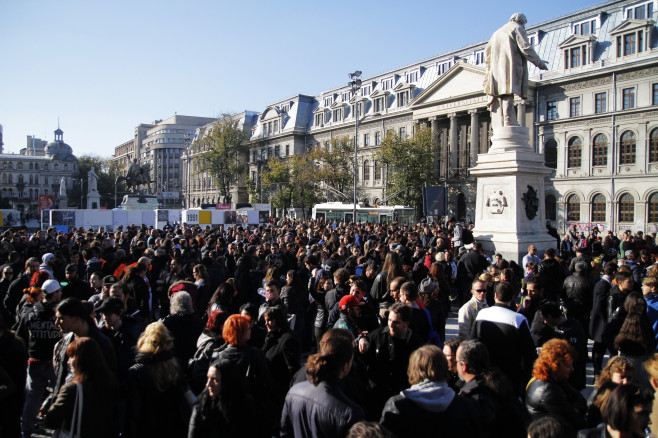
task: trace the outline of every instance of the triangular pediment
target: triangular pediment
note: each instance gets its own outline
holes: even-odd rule
[[[343,107],[347,105],[347,102],[345,102],[340,98],[338,98],[330,107],[330,109],[338,109]]]
[[[487,71],[482,67],[472,65],[463,63],[459,63],[438,78],[410,102],[411,108],[429,105],[438,102],[455,99],[462,96],[483,94],[483,82]]]
[[[593,36],[572,35],[569,37],[558,46],[558,48],[562,49],[567,47],[579,45],[586,44],[592,41],[595,41],[596,38]]]
[[[388,90],[383,91],[385,90],[376,89],[370,96],[371,98],[375,98],[385,96],[389,94],[390,94],[390,91]]]
[[[313,114],[324,113],[327,109],[327,108],[320,106],[313,111]]]
[[[631,19],[627,19],[611,31],[610,30],[610,34],[613,35],[647,27],[648,26],[652,26],[656,23],[650,19],[639,20]]]
[[[414,84],[401,81],[394,87],[393,91],[397,92],[400,91],[408,89],[415,88],[416,85]]]

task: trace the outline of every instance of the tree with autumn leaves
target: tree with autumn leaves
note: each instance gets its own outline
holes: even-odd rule
[[[421,126],[413,136],[402,138],[391,130],[382,142],[380,151],[376,154],[377,158],[386,169],[388,175],[385,179],[387,196],[391,196],[388,203],[393,203],[412,206],[422,205],[422,189],[424,184],[432,185],[438,183],[433,176],[434,162],[440,155],[440,147],[432,138],[431,130]]]

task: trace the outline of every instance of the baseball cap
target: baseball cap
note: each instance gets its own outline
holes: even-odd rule
[[[56,292],[61,289],[61,287],[60,283],[56,280],[52,279],[48,279],[43,283],[41,288],[43,289],[46,294],[50,294]]]
[[[103,278],[103,285],[111,285],[118,282],[117,278],[116,277],[112,275],[108,275]]]
[[[341,298],[341,299],[339,303],[339,309],[342,310],[346,310],[349,308],[357,307],[359,306],[359,302],[357,298],[355,296],[351,295],[346,295]]]
[[[112,313],[119,314],[124,310],[124,304],[119,297],[107,297],[102,303],[96,310],[99,313]]]

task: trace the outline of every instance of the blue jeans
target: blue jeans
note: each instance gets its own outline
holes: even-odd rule
[[[48,386],[52,386],[55,380],[55,376],[52,361],[44,361],[42,362],[30,362],[28,368],[27,373],[25,403],[23,410],[23,417],[22,426],[24,438],[29,438],[34,430],[36,419],[42,403],[45,390]]]

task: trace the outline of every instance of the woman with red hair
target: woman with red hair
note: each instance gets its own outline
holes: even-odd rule
[[[274,406],[273,399],[277,389],[266,362],[264,354],[261,350],[252,347],[247,344],[250,338],[251,331],[249,322],[249,318],[235,314],[227,318],[223,326],[222,335],[228,346],[217,350],[212,357],[212,361],[226,361],[236,366],[238,373],[242,378],[242,384],[244,391],[256,401],[256,417],[261,419],[260,425],[262,434],[271,433],[272,429],[277,423],[277,414]]]
[[[534,364],[532,378],[527,387],[526,394],[526,407],[530,415],[534,418],[546,415],[557,417],[567,430],[567,436],[576,436],[576,432],[585,426],[584,416],[586,409],[586,402],[581,393],[569,385],[568,378],[573,371],[573,363],[576,353],[574,349],[567,341],[559,339],[552,339],[544,344],[538,357]]]

